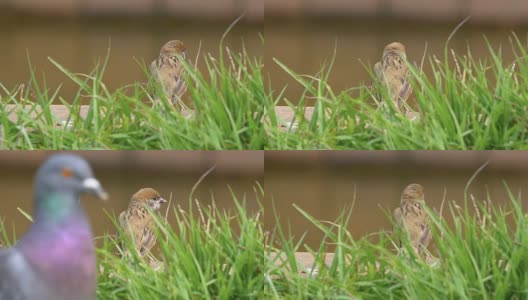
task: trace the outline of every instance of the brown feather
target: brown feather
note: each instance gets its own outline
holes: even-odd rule
[[[144,188],[135,193],[130,200],[127,210],[119,214],[118,222],[120,227],[127,237],[133,239],[135,248],[139,252],[142,257],[148,254],[156,242],[156,237],[154,231],[155,222],[149,210],[158,211],[162,203],[166,202],[157,191],[151,188]]]
[[[397,227],[396,233],[402,233],[408,236],[411,244],[416,253],[420,255],[430,242],[432,236],[428,226],[428,216],[423,205],[425,204],[423,188],[420,184],[409,184],[404,190],[401,197],[400,207],[397,208],[393,214],[395,227]]]
[[[166,96],[173,104],[178,103],[182,108],[184,107],[181,99],[187,90],[187,87],[183,75],[185,71],[182,61],[186,59],[186,49],[182,41],[174,40],[168,42],[161,48],[159,57],[151,63],[149,69],[151,77],[159,84],[161,85]]]
[[[400,112],[404,112],[406,102],[412,91],[411,87],[408,80],[409,75],[409,71],[406,60],[405,48],[403,44],[395,42],[386,46],[383,53],[381,61],[375,64],[374,69],[375,80],[379,81],[379,85],[387,90],[390,96],[390,100]],[[382,91],[378,91],[377,95],[380,101],[381,99]]]

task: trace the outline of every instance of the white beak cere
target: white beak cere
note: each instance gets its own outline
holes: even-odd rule
[[[108,199],[108,195],[103,189],[100,183],[97,179],[93,178],[88,178],[83,181],[83,187],[88,191],[93,192],[96,196],[102,200],[106,200]]]

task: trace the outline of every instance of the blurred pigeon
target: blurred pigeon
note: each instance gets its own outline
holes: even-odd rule
[[[88,219],[79,203],[80,195],[87,193],[104,200],[108,197],[97,179],[93,177],[91,168],[85,160],[75,155],[67,154],[56,154],[49,158],[39,169],[36,175],[34,189],[34,222],[28,231],[14,247],[0,250],[0,299],[4,300],[91,300],[96,299],[96,260],[94,247],[92,243],[92,232]]]
[[[127,210],[120,213],[118,221],[123,233],[133,240],[136,250],[139,251],[140,256],[143,257],[149,253],[151,248],[156,244],[156,237],[154,231],[155,222],[151,214],[148,209],[150,208],[153,212],[159,211],[161,204],[167,202],[157,191],[151,188],[143,188],[136,192],[131,198]]]

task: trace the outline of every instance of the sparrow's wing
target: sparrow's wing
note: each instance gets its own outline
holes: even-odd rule
[[[150,75],[154,80],[158,80],[158,73],[157,60],[153,60],[155,61],[152,61],[149,67],[149,71]]]
[[[399,228],[401,226],[402,220],[402,216],[401,209],[402,208],[398,207],[394,209],[393,213],[393,217],[394,225]]]
[[[382,84],[383,82],[384,75],[383,74],[383,67],[381,62],[377,62],[374,66],[373,72],[374,78],[374,80],[378,82],[378,84]],[[373,86],[376,86],[376,82],[373,82]]]
[[[153,87],[153,91],[159,98],[159,94],[165,94],[166,92],[166,84],[164,80],[163,79],[163,69],[160,69],[158,65],[158,60],[153,60],[155,61],[152,61],[149,67],[150,80],[151,84],[150,85],[152,89]]]
[[[138,229],[137,229],[139,224],[138,217],[131,213],[128,213],[128,209],[127,211],[122,212],[119,217],[119,225],[124,233],[130,238],[133,238],[137,246],[139,239],[140,241],[141,235],[137,234]]]
[[[399,94],[399,99],[403,100],[401,101],[406,101],[410,94],[412,90],[409,80],[407,79],[407,75],[405,75],[400,78],[401,82],[401,86]]]
[[[398,241],[399,245],[400,248],[401,246],[401,240],[399,234],[401,234],[402,227],[403,223],[403,218],[400,207],[397,207],[393,212],[393,234],[395,235],[395,239]]]
[[[431,231],[430,230],[428,226],[424,224],[422,228],[423,228],[422,234],[420,238],[420,244],[422,244],[425,248],[428,245],[432,237]]]
[[[140,246],[140,251],[142,255],[146,255],[155,244],[156,242],[156,238],[152,228],[149,226],[145,226],[142,231],[141,241]]]
[[[385,85],[384,73],[383,66],[381,62],[377,62],[374,66],[373,73],[374,77],[372,80],[371,84],[371,88],[374,89],[374,94],[379,106],[380,109],[383,105],[382,98],[382,93],[379,88],[383,88]]]
[[[376,79],[381,80],[383,77],[384,69],[383,71],[383,66],[382,62],[377,62],[374,66],[374,74],[376,77]]]
[[[187,90],[187,88],[183,75],[185,71],[184,67],[179,61],[173,68],[172,72],[171,73],[172,77],[171,79],[173,84],[170,86],[172,87],[171,94],[171,101],[174,103],[179,100],[181,100],[181,98],[185,93]]]
[[[187,89],[185,82],[182,76],[180,75],[176,75],[174,78],[175,83],[172,92],[172,101],[173,103],[180,99],[185,93]]]
[[[121,212],[118,218],[118,224],[123,231],[128,230],[127,227],[127,216],[126,211],[122,211],[124,212]]]
[[[423,224],[422,229],[422,233],[419,240],[419,253],[420,253],[426,248],[430,241],[432,237],[431,231],[429,229],[427,225]]]

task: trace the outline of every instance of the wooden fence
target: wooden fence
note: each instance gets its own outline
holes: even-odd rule
[[[38,0],[2,0],[0,3],[0,13],[3,10],[18,13],[46,14],[70,16],[88,16],[95,15],[99,16],[103,15],[116,16],[169,16],[190,18],[223,19],[232,19],[237,17],[244,13],[246,20],[253,21],[262,21],[264,16],[264,5],[263,0],[198,0],[194,1],[188,0],[114,0],[110,1],[106,0],[48,0],[44,1]]]
[[[180,16],[191,18],[198,17],[212,19],[229,19],[239,16],[242,12],[246,12],[246,19],[254,21],[263,21],[265,17],[302,17],[306,16],[321,17],[334,17],[338,16],[347,17],[416,19],[447,21],[462,19],[467,16],[472,16],[472,21],[494,23],[505,23],[510,24],[525,23],[528,18],[528,1],[522,0],[446,0],[442,1],[432,0],[200,0],[196,1],[184,0],[119,0],[113,1],[97,0],[4,0],[0,4],[0,8],[4,7],[14,11],[44,14],[83,15],[157,15]]]
[[[290,0],[286,1],[280,0],[265,0],[265,17],[278,15],[285,16],[341,17],[365,17],[432,20],[445,21],[458,20],[470,16],[472,21],[491,23],[525,23],[528,18],[528,1],[522,0],[446,0],[442,1],[432,0]]]

